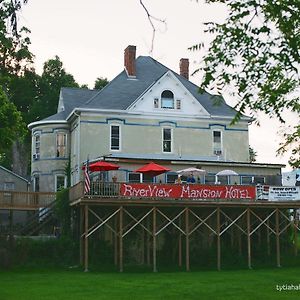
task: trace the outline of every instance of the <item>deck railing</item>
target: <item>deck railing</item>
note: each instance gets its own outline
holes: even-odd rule
[[[10,208],[18,208],[23,209],[27,208],[36,209],[41,207],[45,207],[47,206],[55,200],[55,193],[47,192],[27,192],[5,191],[0,191],[0,207],[9,209]]]
[[[148,200],[158,199],[197,200],[218,201],[222,200],[237,201],[266,201],[300,201],[300,187],[260,186],[262,185],[217,185],[195,184],[173,184],[139,183],[96,182],[91,182],[89,193],[84,193],[84,187],[82,182],[70,188],[70,201],[73,202],[82,198],[82,197],[95,198],[141,199]]]
[[[117,198],[122,199],[131,198],[156,199],[205,199],[209,200],[224,199],[232,199],[255,200],[255,186],[243,186],[239,185],[235,186],[205,185],[195,184],[170,184],[134,183],[100,182],[92,182],[90,186],[90,191],[84,194],[83,184],[79,183],[70,188],[70,202],[73,202],[83,197],[94,198]]]

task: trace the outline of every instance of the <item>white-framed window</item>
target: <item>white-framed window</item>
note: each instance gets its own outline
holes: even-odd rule
[[[34,192],[39,192],[40,190],[40,179],[39,175],[34,175],[33,180],[33,186]]]
[[[221,156],[223,154],[222,151],[222,132],[219,130],[214,130],[213,133],[213,154],[219,156]]]
[[[254,179],[253,176],[241,176],[241,184],[246,185],[250,185],[254,183]]]
[[[58,132],[56,135],[56,157],[66,157],[66,153],[67,139],[67,134],[62,132]]]
[[[120,126],[118,125],[111,125],[110,128],[110,150],[119,151],[121,147],[120,146]]]
[[[215,184],[216,179],[215,181],[215,175],[205,175],[205,184]]]
[[[55,176],[55,190],[56,192],[62,189],[67,187],[67,176],[58,174],[56,175]]]
[[[169,183],[174,184],[175,182],[178,178],[178,174],[176,173],[167,173],[166,176],[166,183]]]
[[[220,184],[225,185],[229,184],[229,176],[223,175],[219,176],[217,176],[218,182],[216,183]]]
[[[37,160],[40,159],[40,135],[39,133],[34,135],[34,147],[33,156],[33,160]]]
[[[153,183],[154,181],[154,177],[149,175],[150,174],[142,174],[142,182],[145,183]]]
[[[162,151],[165,153],[171,153],[172,151],[172,129],[170,128],[163,128],[162,131]]]
[[[10,191],[15,190],[15,183],[13,182],[4,182],[4,190],[6,191]]]
[[[180,110],[181,108],[181,101],[182,100],[178,99],[176,101],[176,109]]]
[[[136,183],[140,183],[142,180],[142,174],[140,173],[139,173],[132,172],[128,173],[128,182]]]
[[[265,184],[265,177],[263,176],[254,176],[253,181],[254,184],[261,184],[261,185]]]
[[[166,90],[162,92],[161,97],[161,108],[172,109],[174,109],[174,94],[170,90]]]

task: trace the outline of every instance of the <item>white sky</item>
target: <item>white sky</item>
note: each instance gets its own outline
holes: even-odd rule
[[[29,0],[28,4],[23,7],[19,22],[31,30],[31,50],[35,56],[35,66],[38,73],[42,72],[43,63],[58,54],[67,72],[71,73],[79,84],[88,84],[91,89],[97,77],[106,77],[110,80],[123,70],[123,51],[129,45],[137,45],[137,56],[150,54],[152,31],[145,12],[137,0]],[[222,21],[226,15],[226,8],[221,5],[206,5],[203,0],[148,0],[143,1],[153,16],[166,20],[167,27],[156,22],[158,28],[154,44],[153,58],[175,71],[179,73],[179,59],[184,57],[190,59],[190,72],[196,70],[202,53],[189,51],[188,47],[201,42],[207,42],[211,39],[203,33],[203,22],[214,21]],[[262,115],[260,128],[250,125],[250,144],[258,153],[257,162],[287,164],[288,156],[276,157],[276,152],[280,139],[277,133],[281,124]],[[289,114],[288,118],[292,124],[299,122],[296,115]],[[190,80],[199,85],[200,76],[190,77]],[[235,99],[227,99],[228,104],[233,104]]]

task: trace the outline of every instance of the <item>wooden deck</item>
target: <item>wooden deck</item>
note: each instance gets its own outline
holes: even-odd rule
[[[0,191],[0,209],[5,210],[36,210],[42,207],[45,207],[51,204],[55,199],[55,193],[45,192],[27,192],[5,191]]]
[[[185,263],[186,270],[190,272],[190,247],[198,247],[197,241],[204,247],[216,252],[217,262],[216,266],[219,271],[222,267],[222,257],[221,253],[224,246],[223,240],[231,247],[234,254],[241,257],[243,253],[247,255],[248,269],[252,268],[252,260],[254,249],[253,244],[264,245],[269,256],[271,252],[276,252],[276,266],[281,267],[281,240],[285,240],[293,231],[294,241],[290,245],[294,255],[298,255],[297,238],[300,231],[299,218],[300,199],[295,201],[270,201],[257,199],[257,193],[252,194],[254,188],[237,186],[235,190],[248,191],[248,193],[241,192],[237,198],[227,193],[221,195],[229,195],[228,198],[222,197],[191,197],[191,195],[199,196],[203,187],[208,191],[227,190],[231,188],[230,186],[220,187],[193,185],[189,190],[201,191],[197,193],[187,193],[187,186],[150,184],[143,185],[125,183],[125,188],[123,183],[92,183],[90,193],[84,193],[84,187],[82,181],[70,189],[70,205],[79,212],[80,238],[80,261],[86,272],[89,267],[89,240],[94,239],[103,239],[107,236],[111,237],[108,242],[113,250],[113,262],[118,268],[121,273],[124,268],[124,256],[128,251],[125,241],[134,238],[137,246],[137,252],[142,253],[142,263],[152,264],[153,272],[157,272],[158,264],[157,255],[159,255],[158,245],[164,243],[165,236],[170,236],[175,242],[174,247],[170,251],[178,254],[178,264],[181,268]],[[175,194],[171,192],[165,198],[163,191],[173,189],[182,192]],[[177,194],[177,198],[169,197]],[[159,192],[152,194],[154,190]]]

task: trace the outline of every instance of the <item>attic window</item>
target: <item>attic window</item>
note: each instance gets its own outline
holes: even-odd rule
[[[166,90],[162,92],[161,97],[161,108],[174,109],[174,95],[171,91],[167,90]]]
[[[159,106],[159,99],[158,98],[154,98],[154,108],[158,108]]]

